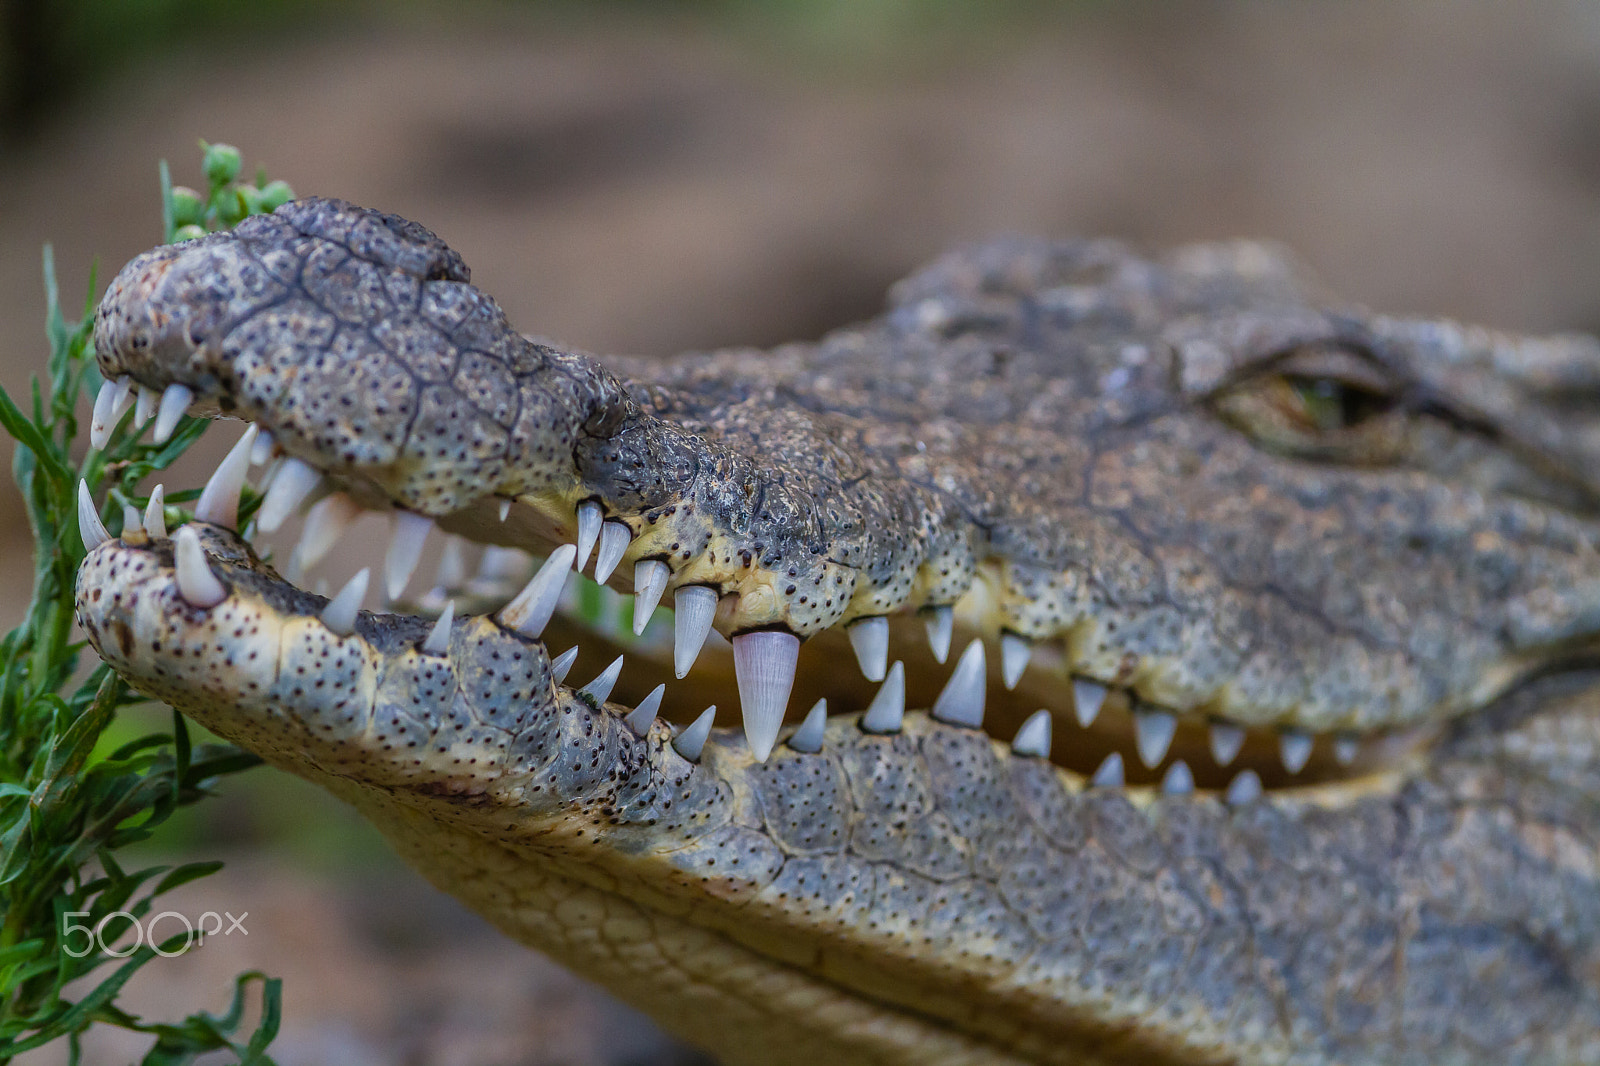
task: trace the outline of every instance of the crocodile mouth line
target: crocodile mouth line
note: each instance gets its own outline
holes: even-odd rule
[[[716,623],[727,607],[707,585],[683,585],[666,594],[670,571],[659,559],[640,559],[628,584],[620,566],[632,534],[591,499],[579,502],[566,526],[578,535],[562,544],[563,524],[526,498],[493,497],[437,521],[396,506],[367,487],[343,483],[284,451],[258,423],[253,423],[210,478],[195,509],[196,520],[234,530],[253,467],[265,467],[258,484],[259,505],[241,533],[246,542],[293,531],[293,517],[300,515],[298,539],[259,553],[287,584],[322,597],[321,622],[340,636],[352,632],[362,603],[374,597],[396,612],[430,621],[424,650],[448,647],[450,629],[471,611],[492,615],[502,627],[545,642],[558,684],[594,668],[596,677],[572,692],[599,708],[609,703],[641,735],[658,715],[674,725],[679,753],[694,760],[721,711],[742,711],[746,741],[759,762],[780,742],[797,751],[819,750],[829,714],[858,714],[862,730],[896,733],[908,707],[925,707],[939,721],[986,731],[1020,757],[1049,759],[1085,787],[1124,788],[1135,794],[1216,794],[1235,806],[1286,789],[1334,802],[1386,779],[1431,737],[1423,730],[1328,734],[1244,727],[1213,716],[1154,705],[1124,684],[1072,674],[1061,649],[998,629],[991,609],[995,567],[983,564],[957,603],[867,618],[823,631],[805,642],[783,630],[756,630],[723,638]],[[102,385],[90,427],[97,447],[131,409],[136,434],[152,421],[157,442],[170,437],[184,413],[212,414],[217,406],[181,383],[157,393],[123,375]],[[327,577],[309,578],[358,517],[373,512],[388,512],[393,528],[376,589],[370,567],[348,578],[332,596]],[[181,527],[172,533],[176,590],[189,605],[209,609],[228,594],[211,570],[199,537]],[[125,509],[120,540],[135,549],[168,538],[163,486],[154,488],[144,511]],[[111,540],[85,488],[80,499],[80,527],[86,547]],[[430,540],[438,541],[435,573],[424,591],[408,596]],[[519,546],[558,543],[542,562]]]

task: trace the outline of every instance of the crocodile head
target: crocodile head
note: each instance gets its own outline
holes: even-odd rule
[[[519,336],[444,243],[417,225],[337,201],[308,199],[222,234],[145,253],[118,274],[96,317],[103,432],[134,388],[165,433],[185,409],[254,423],[172,539],[158,511],[110,539],[88,510],[78,616],[99,653],[136,686],[356,804],[429,876],[500,923],[733,1060],[1035,1061],[1600,1061],[1600,686],[1591,673],[1600,636],[1600,348],[1590,338],[1515,338],[1449,324],[1373,317],[1315,293],[1278,251],[1254,244],[1200,246],[1148,261],[1111,242],[1004,241],[952,255],[898,286],[885,316],[812,345],[602,364]],[[399,599],[431,530],[550,555],[521,593],[481,615],[358,612],[365,574],[330,601],[287,582],[232,529],[251,451],[276,457],[258,529],[315,500],[284,573],[296,580],[361,508],[394,512],[384,584]],[[631,646],[631,665],[570,689],[555,635],[581,631],[561,600],[592,555],[597,578],[632,592],[640,639],[584,632],[589,642]],[[742,710],[744,731],[712,730],[706,700]],[[674,606],[670,643],[645,627],[663,600]],[[820,699],[795,729],[784,717]]]

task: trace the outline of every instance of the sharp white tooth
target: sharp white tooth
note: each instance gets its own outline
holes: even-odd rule
[[[1048,710],[1041,709],[1032,714],[1019,729],[1012,744],[1012,752],[1019,756],[1028,757],[1049,758],[1052,739],[1052,716]]]
[[[531,639],[538,639],[555,610],[571,568],[575,547],[569,543],[556,548],[519,594],[500,612],[499,619],[502,624]]]
[[[465,541],[458,536],[449,535],[444,542],[436,569],[435,578],[436,587],[452,591],[460,588],[466,582]]]
[[[755,761],[764,762],[772,750],[783,721],[796,672],[800,638],[793,634],[776,629],[739,634],[732,641],[737,685],[740,695],[742,719],[748,745]]]
[[[584,501],[577,506],[577,555],[574,568],[581,572],[587,564],[591,553],[600,532],[603,519],[603,512],[599,504],[593,501]]]
[[[269,431],[261,430],[258,435],[251,453],[251,465],[263,465],[271,459],[274,448],[274,440],[272,435]]]
[[[647,733],[657,714],[665,691],[665,684],[660,684],[647,695],[624,719],[625,724],[638,736],[643,736]]]
[[[498,513],[499,521],[503,523],[508,519],[512,503],[511,499],[501,499],[498,504]]]
[[[432,518],[404,510],[396,510],[392,535],[385,561],[385,578],[388,597],[391,601],[399,598],[415,570],[429,533],[435,525]]]
[[[134,402],[134,383],[129,375],[123,374],[116,379],[113,393],[110,422],[112,426],[116,425]]]
[[[78,495],[78,523],[82,542],[86,550],[90,550],[111,539],[98,512],[84,479],[80,479]]]
[[[479,576],[492,583],[506,581],[522,581],[531,565],[531,557],[521,550],[494,545],[490,545],[485,547],[479,563]]]
[[[930,713],[935,718],[948,723],[977,729],[981,724],[984,712],[986,673],[985,651],[981,639],[974,639],[963,652],[951,676],[935,701]]]
[[[237,515],[240,497],[248,473],[250,452],[258,431],[252,424],[222,461],[204,488],[195,509],[195,519],[232,529],[237,528]]]
[[[693,762],[698,762],[715,717],[716,706],[712,704],[698,718],[672,741],[673,748],[684,758]]]
[[[443,655],[448,652],[451,632],[454,616],[454,599],[447,601],[443,611],[432,628],[422,647],[423,652],[435,655]]]
[[[603,585],[609,578],[621,560],[632,538],[631,530],[623,523],[612,521],[603,522],[599,538],[599,548],[595,564],[594,579]]]
[[[1295,774],[1302,770],[1309,760],[1312,751],[1313,739],[1309,734],[1295,730],[1285,730],[1280,735],[1280,753],[1283,764],[1290,774]]]
[[[578,690],[580,694],[586,694],[592,698],[597,705],[603,705],[609,697],[624,665],[624,656],[619,655],[593,680]]]
[[[121,536],[125,537],[132,533],[144,533],[139,510],[131,504],[125,504],[123,508],[123,523]]]
[[[808,712],[801,725],[791,736],[787,743],[792,750],[804,753],[815,753],[821,750],[825,732],[827,712],[827,702],[825,698],[818,700]]]
[[[264,532],[269,533],[277,531],[286,519],[322,481],[322,473],[298,458],[289,457],[282,460],[273,476],[257,515],[258,526]]]
[[[170,384],[162,393],[153,433],[153,441],[158,444],[165,443],[171,436],[188,407],[195,400],[192,390],[182,384]]]
[[[1162,792],[1169,795],[1185,795],[1192,794],[1195,786],[1192,774],[1188,766],[1182,759],[1174,761],[1164,776],[1161,785]]]
[[[153,390],[141,385],[136,387],[136,396],[133,426],[136,431],[143,428],[154,414],[159,402],[160,394]]]
[[[942,665],[947,660],[951,644],[953,629],[953,607],[946,605],[923,608],[928,641],[935,660]]]
[[[1090,786],[1098,788],[1121,788],[1125,782],[1123,758],[1119,752],[1113,752],[1106,756],[1091,778]]]
[[[1225,799],[1229,806],[1240,806],[1253,802],[1261,797],[1263,790],[1259,777],[1254,770],[1245,769],[1234,776],[1227,787]]]
[[[186,603],[199,608],[211,608],[226,598],[226,590],[210,568],[195,529],[186,525],[177,530],[175,538],[175,577],[178,594]]]
[[[158,484],[150,494],[145,513],[143,524],[148,536],[154,539],[163,539],[167,537],[167,531],[164,514],[164,485]]]
[[[1209,746],[1217,766],[1226,767],[1232,763],[1241,749],[1246,737],[1245,730],[1235,725],[1224,722],[1212,722],[1209,727]]]
[[[682,679],[690,671],[710,632],[718,600],[717,592],[708,586],[692,585],[678,588],[674,595],[674,668],[676,677]]]
[[[291,563],[292,567],[302,572],[314,566],[327,554],[360,512],[360,508],[347,496],[341,493],[334,493],[317,502],[307,513],[300,540]]]
[[[1141,763],[1148,768],[1154,768],[1164,759],[1175,733],[1177,722],[1175,715],[1160,711],[1137,711],[1134,715],[1136,731],[1136,746]]]
[[[650,559],[638,562],[635,567],[635,598],[633,622],[634,635],[642,635],[652,616],[664,592],[670,573],[664,561]]]
[[[885,680],[861,719],[860,726],[864,731],[880,734],[896,734],[902,729],[905,707],[905,692],[903,662],[897,661],[889,668]]]
[[[1353,764],[1359,752],[1360,740],[1356,735],[1342,734],[1334,737],[1332,747],[1332,751],[1335,761],[1341,766],[1348,766]]]
[[[564,682],[579,654],[579,646],[574,646],[556,657],[551,663],[552,678],[558,683]]]
[[[885,616],[863,618],[850,624],[846,631],[863,675],[870,681],[882,681],[886,674],[889,637],[889,622]]]
[[[1074,708],[1076,720],[1081,727],[1088,728],[1098,716],[1108,693],[1107,687],[1097,682],[1080,678],[1073,681]]]
[[[1031,642],[1020,636],[1010,633],[1002,633],[1000,638],[1002,658],[1002,677],[1006,689],[1011,691],[1015,688],[1023,673],[1031,656],[1032,647]]]
[[[332,600],[326,605],[321,613],[321,621],[331,631],[340,636],[348,636],[353,632],[361,603],[365,596],[370,578],[370,568],[363,568],[352,577]]]
[[[111,409],[116,387],[114,381],[106,380],[102,384],[96,396],[92,410],[89,433],[91,446],[96,449],[103,449],[108,443],[112,428]]]

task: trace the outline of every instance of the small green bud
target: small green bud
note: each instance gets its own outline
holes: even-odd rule
[[[215,198],[215,209],[218,221],[225,227],[231,227],[239,222],[245,215],[247,209],[241,198],[237,189],[229,189]]]
[[[276,180],[267,184],[260,189],[260,198],[261,210],[269,212],[294,199],[294,192],[287,182],[280,180]]]
[[[236,189],[241,218],[251,215],[263,213],[262,198],[261,191],[252,186],[244,185]]]
[[[206,231],[199,225],[191,223],[178,227],[174,234],[174,241],[179,242],[195,239],[206,235]]]
[[[242,162],[239,150],[229,144],[206,144],[203,157],[203,169],[208,181],[214,186],[221,186],[233,181],[241,169]]]
[[[205,201],[195,190],[185,186],[173,186],[171,190],[173,220],[178,226],[201,223],[204,217]]]

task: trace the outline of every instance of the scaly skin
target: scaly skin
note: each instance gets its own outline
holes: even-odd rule
[[[613,989],[731,1061],[1600,1062],[1600,521],[1600,349],[1588,338],[1518,339],[1442,324],[1375,318],[1317,297],[1272,250],[1249,244],[1192,248],[1155,263],[1108,243],[1005,242],[948,258],[900,286],[884,318],[809,346],[602,365],[518,337],[445,245],[416,225],[333,201],[302,201],[226,234],[146,253],[118,275],[96,321],[101,369],[151,388],[187,384],[200,405],[249,418],[368,507],[413,509],[477,537],[532,546],[572,537],[576,504],[593,499],[636,534],[625,558],[666,560],[673,586],[714,586],[723,633],[780,627],[822,644],[851,620],[955,604],[962,628],[1035,642],[1024,690],[1059,713],[1054,757],[1067,768],[1119,741],[1130,708],[1162,707],[1181,717],[1179,744],[1211,718],[1248,728],[1247,761],[1280,730],[1364,739],[1354,768],[1335,766],[1323,739],[1302,782],[1255,762],[1268,784],[1300,784],[1230,808],[1213,795],[1085,787],[1083,775],[918,713],[888,736],[833,717],[820,754],[781,748],[758,764],[739,735],[716,731],[697,762],[678,755],[661,720],[642,737],[552,678],[545,646],[486,617],[458,620],[446,656],[422,652],[425,620],[364,613],[348,637],[317,620],[325,600],[289,587],[228,530],[199,527],[227,599],[200,609],[179,594],[170,542],[132,534],[92,550],[79,577],[79,617],[100,654],[139,688],[358,805],[424,873],[517,936]],[[1111,684],[1118,709],[1073,732],[1068,675]],[[839,670],[802,652],[802,682],[847,691]],[[510,521],[495,522],[496,498],[517,500]]]

